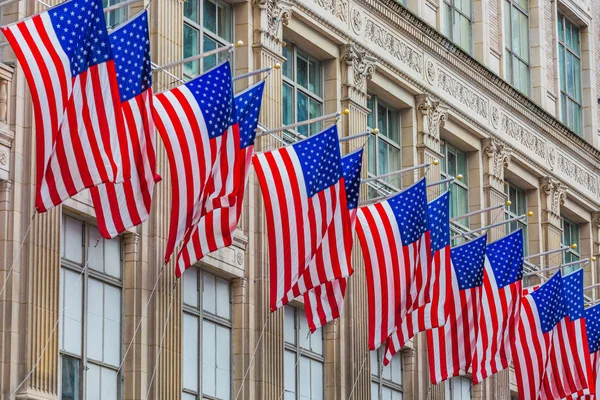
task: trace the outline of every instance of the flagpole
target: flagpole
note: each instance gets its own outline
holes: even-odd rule
[[[153,71],[160,71],[174,67],[183,64],[190,62],[210,56],[239,47],[244,45],[243,41],[240,40],[234,44],[229,44],[225,46],[203,53],[177,61],[153,68]]]
[[[541,273],[545,272],[549,272],[566,267],[582,264],[586,264],[590,262],[590,261],[594,261],[596,260],[595,256],[590,258],[586,258],[581,260],[574,261],[569,263],[562,264],[557,266],[550,267],[532,272],[524,275],[526,277],[532,276]]]
[[[551,250],[527,256],[523,259],[527,260],[533,258],[539,257],[556,253],[563,252],[569,249],[575,249],[577,248],[577,244],[573,244],[570,246],[564,246],[558,249]]]
[[[432,165],[438,165],[440,160],[434,160],[430,163],[425,163],[406,168],[381,175],[361,180],[361,183],[365,183],[374,181],[378,181],[385,178],[401,174],[412,171],[418,169],[430,167]]]
[[[343,115],[349,115],[349,109],[342,110],[344,111],[329,114],[319,117],[287,125],[281,127],[268,130],[263,130],[257,133],[256,138],[279,132],[298,127],[306,125],[313,123],[340,117]]]
[[[446,178],[442,180],[436,182],[432,182],[427,184],[426,187],[429,188],[441,185],[452,182],[454,182],[457,180],[462,180],[464,175],[460,174],[455,177]]]
[[[377,128],[371,130],[366,132],[348,136],[339,139],[340,143],[348,141],[353,139],[357,139],[363,137],[371,135],[378,135],[379,131]]]
[[[463,179],[463,176],[459,174],[457,177],[448,178],[435,182],[430,183],[425,186],[428,188],[448,183]],[[368,199],[360,202],[361,205],[367,204],[371,204],[375,202],[384,200],[393,196],[398,192],[391,192],[391,193],[378,197],[372,199]],[[379,190],[382,188],[378,188],[370,185],[374,190]]]
[[[484,213],[488,211],[490,211],[502,208],[506,206],[508,207],[513,203],[509,200],[508,200],[503,204],[501,204],[489,207],[468,213],[461,216],[455,217],[450,219],[450,221],[456,221],[476,215]]]
[[[591,286],[584,287],[584,290],[594,289],[595,288],[600,287],[600,283],[596,283],[598,284],[589,285]]]
[[[527,215],[525,214],[515,217],[496,223],[465,232],[461,234],[457,235],[451,237],[451,240],[457,239],[465,236],[494,228],[500,226],[504,225],[511,222],[518,221],[522,220],[528,217],[533,216],[533,212],[529,212]]]
[[[122,3],[115,4],[111,6],[107,7],[103,9],[104,12],[108,12],[116,10],[123,7],[128,6],[132,4],[140,2],[140,0],[129,0]]]
[[[249,77],[258,74],[265,72],[271,73],[273,69],[277,69],[278,71],[281,67],[281,63],[277,63],[272,66],[270,66],[259,69],[245,73],[240,75],[234,76],[232,80],[235,81]]]

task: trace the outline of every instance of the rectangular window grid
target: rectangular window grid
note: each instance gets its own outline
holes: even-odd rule
[[[526,95],[530,95],[530,72],[529,49],[529,17],[528,0],[504,0],[504,20],[505,52],[505,78],[510,83],[518,90]]]
[[[466,377],[460,376],[458,377],[454,377],[448,380],[447,389],[447,394],[446,399],[451,400],[467,400],[472,399],[471,388],[471,379]]]
[[[465,214],[469,212],[468,164],[467,154],[448,143],[444,142],[441,146],[440,150],[442,154],[440,162],[441,178],[446,179],[452,177],[463,176],[463,180],[456,180],[450,186],[450,218],[454,218]],[[469,230],[469,218],[462,218],[455,222],[463,231]],[[453,246],[463,243],[465,240],[461,238],[452,242]],[[462,233],[451,225],[451,235]]]
[[[231,399],[232,372],[231,359],[232,316],[231,311],[231,282],[195,268],[190,268],[183,275],[183,384],[182,400],[200,399],[225,400]]]
[[[558,18],[558,39],[559,61],[559,76],[561,96],[560,95],[561,116],[562,122],[579,135],[582,133],[582,99],[581,76],[581,51],[580,30],[563,15],[559,13]]]
[[[472,0],[443,0],[442,5],[443,8],[442,13],[443,18],[442,25],[442,32],[450,39],[467,52],[471,54],[473,45],[472,34],[472,25],[473,21],[472,12]]]
[[[320,400],[324,399],[324,359],[323,336],[321,328],[309,335],[309,328],[303,310],[289,306],[284,306],[284,334],[285,344],[284,367],[284,400]]]
[[[570,246],[574,243],[577,247],[574,249],[570,248],[563,253],[563,263],[568,263],[580,260],[581,258],[579,250],[580,243],[580,239],[579,226],[575,223],[568,219],[563,217],[562,222],[563,231],[562,238],[562,245],[566,246]],[[563,273],[567,274],[576,270],[580,268],[579,264],[574,266],[563,268]]]
[[[66,215],[62,218],[61,253],[59,343],[61,376],[61,399],[75,400],[99,398],[113,400],[121,398],[120,380],[117,371],[121,361],[122,331],[122,258],[121,243],[119,238],[108,240],[101,237],[98,228]]]
[[[391,361],[387,366],[383,367],[382,358],[384,347],[370,352],[371,378],[371,398],[374,400],[403,400],[403,364],[402,351],[395,354]]]
[[[286,59],[282,67],[283,82],[282,91],[282,97],[283,105],[282,109],[283,125],[292,124],[323,116],[323,67],[320,61],[314,58],[293,45],[289,44],[283,48],[283,55]],[[298,127],[295,132],[304,136],[311,136],[323,130],[323,122],[318,122]],[[286,140],[292,140],[294,136],[290,135]]]
[[[504,208],[505,220],[507,220],[522,215],[527,214],[527,195],[525,191],[514,186],[507,182],[505,185],[505,192],[509,201],[511,202],[511,205]],[[505,225],[505,233],[507,234],[515,231],[518,229],[523,229],[524,255],[528,255],[528,240],[527,219],[524,220],[514,221]]]

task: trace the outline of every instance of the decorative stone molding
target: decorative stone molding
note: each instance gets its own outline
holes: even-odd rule
[[[126,232],[121,236],[123,237],[123,241],[125,248],[124,247],[125,252],[132,252],[136,251],[139,242],[140,236],[138,233],[132,232]]]
[[[326,10],[332,13],[336,17],[343,21],[343,22],[347,22],[348,16],[348,8],[349,8],[347,0],[316,0],[317,5],[318,4]]]
[[[281,53],[283,44],[282,35],[282,25],[287,25],[292,16],[292,3],[286,0],[254,0],[254,3],[257,7],[259,11],[259,17],[260,23],[259,27],[256,31],[259,35],[258,41],[277,54]]]
[[[600,211],[597,211],[592,213],[592,222],[594,226],[596,229],[600,229]]]
[[[560,209],[562,205],[564,205],[566,198],[566,188],[564,184],[553,178],[549,177],[545,177],[540,179],[542,194],[542,211],[547,217],[545,222],[550,222],[560,227],[560,216],[561,212]]]
[[[344,87],[348,92],[343,94],[349,98],[356,101],[362,106],[366,105],[367,93],[367,80],[371,80],[376,68],[374,58],[367,56],[365,51],[361,49],[353,43],[349,43],[341,46],[341,54],[340,61],[342,64],[342,79]]]
[[[496,138],[491,138],[483,140],[483,152],[486,156],[487,161],[483,164],[485,176],[489,179],[488,184],[501,191],[503,190],[504,174],[504,169],[508,167],[510,160],[510,150],[504,143],[504,142]]]
[[[439,78],[438,79],[438,87],[463,104],[483,118],[487,120],[488,116],[488,100],[484,98],[466,85],[448,73],[444,70],[440,68],[438,71]]]
[[[415,97],[417,114],[417,128],[419,136],[419,144],[430,148],[438,152],[440,151],[440,128],[443,127],[448,117],[448,108],[440,104],[439,100],[425,94],[420,94]]]

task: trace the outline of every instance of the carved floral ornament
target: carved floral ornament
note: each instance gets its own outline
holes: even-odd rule
[[[448,108],[440,104],[440,101],[426,94],[416,96],[417,104],[417,109],[423,119],[417,122],[422,125],[419,130],[424,133],[439,139],[440,134],[439,133],[440,128],[443,127],[448,117]]]
[[[376,68],[375,64],[376,60],[372,57],[366,55],[366,51],[360,49],[353,43],[348,43],[342,47],[341,61],[347,63],[348,67],[352,67],[353,75],[352,77],[348,77],[348,84],[352,84],[358,90],[366,93],[367,85],[367,80],[371,80]]]
[[[346,22],[348,13],[348,0],[315,0],[321,7],[330,12],[336,17],[340,19],[341,21]]]
[[[280,34],[281,25],[287,25],[292,15],[292,3],[287,0],[254,0],[254,4],[260,8],[266,10],[268,23],[267,31],[271,36],[276,37]]]
[[[549,177],[542,179],[541,183],[542,183],[541,189],[548,197],[547,211],[548,211],[558,216],[560,215],[560,207],[565,204],[566,196],[566,187],[561,182]]]
[[[492,138],[485,141],[483,150],[491,162],[491,168],[487,172],[495,177],[503,180],[504,174],[504,168],[509,167],[510,157],[510,150],[502,141],[496,138]]]

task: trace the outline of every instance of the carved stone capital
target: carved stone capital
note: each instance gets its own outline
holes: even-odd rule
[[[438,100],[427,94],[421,94],[416,96],[417,122],[417,126],[419,137],[419,144],[428,147],[437,152],[440,150],[440,128],[443,127],[448,117],[448,108],[440,104]]]
[[[600,229],[600,211],[597,211],[592,213],[592,222],[594,226],[596,229]]]
[[[504,169],[509,166],[511,152],[509,148],[500,140],[496,138],[490,138],[483,141],[483,151],[486,156],[484,164],[484,173],[490,180],[489,184],[493,185],[497,184],[500,190],[502,190],[501,186],[504,181]]]
[[[542,210],[546,217],[546,222],[550,222],[560,227],[560,213],[561,215],[560,207],[565,203],[566,197],[566,186],[562,183],[550,177],[545,177],[540,179],[543,203],[542,204]]]
[[[282,25],[287,25],[292,16],[292,3],[287,0],[254,0],[258,14],[258,18],[260,24],[256,31],[259,36],[256,40],[277,54],[281,54],[283,42],[282,37]]]
[[[376,59],[366,55],[365,51],[361,49],[353,43],[347,43],[341,47],[341,55],[340,60],[342,64],[342,76],[344,85],[357,91],[361,94],[366,96],[367,90],[367,80],[371,80],[376,68]]]
[[[122,236],[124,245],[125,247],[125,252],[135,252],[137,248],[139,242],[140,236],[138,233],[132,232],[125,232]]]

